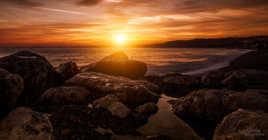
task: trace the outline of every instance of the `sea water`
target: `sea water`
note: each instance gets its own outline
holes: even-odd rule
[[[243,54],[249,50],[233,49],[204,48],[152,48],[127,48],[122,50],[129,56],[129,58],[144,62],[148,64],[148,70],[147,74],[160,74],[158,75],[177,72],[187,74],[196,74],[223,67],[228,65],[230,61]],[[52,65],[56,67],[60,64],[65,62],[72,61],[76,62],[80,66],[84,66],[96,62],[100,60],[104,57],[109,55],[119,50],[118,49],[112,48],[64,48],[59,48],[0,48],[0,57],[6,56],[16,52],[24,50],[28,50],[34,52],[46,57]]]

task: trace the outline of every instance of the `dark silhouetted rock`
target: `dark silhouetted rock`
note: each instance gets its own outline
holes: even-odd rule
[[[58,83],[59,78],[52,66],[45,58],[41,56],[31,52],[26,51],[22,51],[12,55],[4,57],[0,59],[0,67],[4,68],[10,72],[15,74],[19,74],[24,80],[24,90],[18,99],[19,105],[33,105],[38,98],[42,95],[45,90],[60,83]]]
[[[257,110],[268,111],[268,96],[258,93],[258,91],[254,91],[236,92],[228,90],[219,90],[206,89],[202,90],[198,90],[193,92],[187,96],[180,99],[172,103],[173,105],[173,111],[179,116],[186,118],[188,117],[193,118],[197,118],[197,119],[214,121],[216,122],[221,121],[224,116],[240,108]]]
[[[211,88],[218,88],[222,87],[222,85],[221,81],[224,80],[225,76],[225,72],[224,71],[216,70],[217,71],[212,71],[204,74],[201,79],[201,82],[204,87]]]
[[[227,68],[230,69],[251,69],[264,70],[268,70],[268,52],[266,51],[254,51],[247,53],[232,61],[231,62],[229,67]]]
[[[263,95],[262,92],[264,90],[246,90],[248,91],[241,92],[237,92],[233,94],[228,94],[228,96],[224,96],[222,99],[222,103],[224,107],[225,113],[226,114],[230,113],[240,108],[248,109],[253,110],[259,110],[263,111],[268,112],[268,97],[267,95]]]
[[[80,86],[88,88],[91,91],[93,91],[98,94],[96,96],[102,97],[107,95],[110,94],[116,94],[119,98],[121,102],[122,102],[129,107],[135,107],[143,104],[148,102],[152,102],[156,103],[158,100],[158,95],[151,91],[146,87],[149,85],[147,85],[142,82],[128,79],[128,78],[121,77],[117,77],[103,74],[99,73],[92,72],[88,73],[80,73],[76,75],[67,81],[66,80],[66,84]]]
[[[53,128],[51,124],[47,115],[44,115],[37,112],[35,112],[30,109],[21,107],[14,110],[6,117],[0,122],[0,139],[3,140],[54,140],[53,135]]]
[[[93,65],[90,65],[90,68],[85,68],[87,71],[88,72],[92,71],[97,72],[99,72],[112,75],[121,76],[137,79],[137,78],[144,77],[147,71],[147,66],[145,63],[133,60],[130,60],[128,57],[122,50],[104,58],[100,61]]]
[[[76,63],[71,61],[72,62],[63,63],[65,64],[60,64],[58,68],[57,66],[57,69],[56,69],[59,74],[61,74],[61,75],[65,81],[66,80],[67,80],[75,75],[80,72],[79,68]]]
[[[148,136],[146,140],[171,140],[171,138],[167,136]]]
[[[200,87],[200,82],[199,78],[191,76],[184,75],[178,74],[167,74],[169,75],[159,76],[147,76],[146,79],[151,82],[158,85],[160,88],[161,86],[162,92],[170,96],[178,97],[181,97],[186,95],[190,92]]]
[[[16,74],[12,74],[5,70],[1,68],[0,69],[0,104],[1,108],[0,117],[1,118],[8,114],[15,106],[17,102],[17,100],[22,91],[23,91],[24,85],[23,79],[18,75]]]
[[[139,120],[144,120],[146,119],[151,115],[157,112],[158,108],[156,104],[154,103],[146,103],[146,104],[139,106],[134,109],[134,111],[133,115]]]
[[[226,73],[224,78],[221,83],[226,87],[230,89],[238,90],[251,89],[268,89],[268,73],[267,71],[248,69],[239,69],[241,70],[236,70]]]
[[[213,139],[214,140],[263,140],[268,139],[268,114],[260,112],[256,112],[240,109],[226,116],[222,122],[217,126]]]
[[[112,130],[114,134],[120,135],[133,134],[137,134],[136,129],[145,123],[134,119],[133,117],[129,116],[125,118],[121,118],[117,116],[112,115],[111,112],[106,109],[98,108],[99,109],[94,108],[90,108],[86,106],[76,105],[72,105],[70,106],[63,106],[57,111],[52,114],[51,121],[53,125],[56,139],[61,140],[69,140],[84,139],[101,140],[110,139],[110,136],[104,135],[97,131],[97,128],[110,129]],[[67,132],[63,130],[67,130],[68,134]]]

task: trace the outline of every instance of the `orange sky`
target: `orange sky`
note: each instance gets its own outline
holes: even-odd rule
[[[0,47],[11,46],[107,46],[111,46],[115,45],[114,36],[121,34],[128,36],[127,45],[132,46],[156,43],[173,40],[200,38],[230,37],[262,35],[268,35],[268,0],[45,0],[0,0]]]

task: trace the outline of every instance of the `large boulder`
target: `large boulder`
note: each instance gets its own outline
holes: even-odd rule
[[[221,121],[224,116],[240,108],[257,110],[261,110],[267,112],[268,110],[267,105],[268,107],[268,96],[262,94],[255,91],[236,92],[228,90],[220,90],[206,89],[195,91],[185,97],[181,98],[176,101],[172,102],[173,108],[174,113],[184,118],[195,118],[203,120],[214,121],[216,122]]]
[[[185,96],[186,95],[192,91],[197,89],[200,88],[200,81],[198,77],[191,76],[179,74],[175,73],[176,74],[169,74],[162,76],[147,76],[146,79],[151,82],[159,86],[164,93],[170,96],[179,97]]]
[[[225,76],[225,72],[220,70],[215,70],[217,71],[206,72],[208,73],[203,74],[201,78],[201,82],[204,87],[211,88],[221,88],[222,86],[222,85],[221,81],[224,80]]]
[[[93,107],[98,109],[99,108],[105,109],[109,111],[113,116],[116,116],[120,118],[125,118],[129,115],[130,115],[131,110],[122,103],[120,102],[119,98],[115,95],[108,95],[106,96],[101,98],[94,101],[93,103]]]
[[[147,66],[145,63],[133,60],[130,60],[126,54],[122,51],[120,51],[104,58],[100,61],[93,65],[88,66],[91,68],[86,68],[87,72],[93,71],[95,72],[99,72],[107,74],[119,76],[123,76],[136,79],[142,77],[146,74],[147,70]]]
[[[260,110],[266,112],[268,112],[268,96],[263,94],[263,90],[246,90],[248,91],[241,92],[237,92],[233,94],[228,94],[227,96],[223,96],[222,99],[222,104],[224,108],[225,112],[225,114],[227,114],[236,110],[240,108],[248,109],[253,110]]]
[[[204,87],[211,88],[226,88],[234,90],[256,89],[267,89],[268,87],[268,73],[267,71],[252,69],[236,69],[234,70],[218,70],[210,72],[207,73],[202,76],[201,81],[201,82]]]
[[[146,119],[151,115],[157,112],[158,110],[158,108],[156,104],[154,103],[146,103],[146,104],[139,106],[135,108],[133,114],[136,118],[136,119],[140,120],[144,120]]]
[[[226,87],[230,89],[238,90],[249,89],[268,89],[268,73],[267,71],[248,69],[239,69],[241,70],[236,70],[229,72],[228,71],[225,75],[225,77],[221,82],[224,87]]]
[[[196,118],[206,120],[219,120],[225,115],[221,100],[222,96],[227,95],[229,91],[225,90],[204,89],[196,91],[195,91],[184,97],[180,98],[172,103],[172,109],[175,114],[184,118]]]
[[[48,89],[40,98],[39,100],[40,104],[45,105],[70,105],[74,104],[81,105],[87,105],[87,104],[95,99],[93,94],[88,90],[86,88],[74,86],[64,86],[62,87],[57,87]]]
[[[264,70],[268,70],[268,60],[267,62],[268,56],[268,52],[266,51],[253,51],[249,52],[232,61],[231,60],[230,66],[226,69],[253,69]]]
[[[0,139],[3,140],[53,140],[53,128],[51,124],[47,115],[44,115],[37,112],[35,112],[30,109],[21,107],[14,110],[6,117],[0,122]]]
[[[214,134],[213,140],[263,140],[268,139],[268,114],[261,112],[256,112],[240,109],[226,116],[224,119],[217,127]]]
[[[17,102],[17,100],[22,91],[23,91],[24,85],[23,79],[20,76],[16,74],[12,74],[5,70],[1,68],[0,69],[0,108],[1,106],[0,118],[1,118],[8,114],[15,106]]]
[[[76,75],[70,79],[66,81],[66,84],[69,85],[81,86],[86,88],[99,94],[95,95],[101,97],[108,95],[109,94],[115,94],[119,97],[120,101],[121,101],[129,107],[135,107],[139,105],[141,105],[148,102],[152,102],[156,103],[158,100],[158,95],[150,90],[149,91],[148,85],[147,85],[142,82],[128,79],[128,78],[121,77],[117,77],[104,74],[92,72],[88,73],[80,73]]]
[[[57,72],[62,76],[64,80],[67,80],[75,75],[80,72],[79,68],[76,63],[71,61],[71,62],[64,63],[59,65],[56,69]]]
[[[15,74],[19,74],[24,80],[24,90],[18,99],[19,105],[33,105],[38,98],[42,95],[45,90],[49,88],[58,84],[58,76],[53,68],[53,66],[43,57],[37,54],[27,51],[23,51],[15,53],[9,56],[4,57],[0,59],[0,66],[10,72]]]

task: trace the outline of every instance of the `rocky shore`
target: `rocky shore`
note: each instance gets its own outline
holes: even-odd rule
[[[177,73],[160,76],[145,76],[148,67],[145,63],[129,59],[125,52],[118,52],[104,58],[99,62],[82,67],[78,67],[75,62],[69,62],[62,64],[55,68],[44,57],[29,51],[22,51],[0,59],[0,98],[1,102],[0,125],[0,139],[11,140],[114,140],[118,139],[155,140],[232,140],[261,140],[268,139],[268,71],[268,60],[268,51],[262,50],[250,52],[232,61],[228,67],[195,76],[185,75]],[[164,130],[166,135],[159,133],[146,134],[139,131],[140,128],[151,129],[146,125],[154,120],[160,119],[157,114],[167,115],[167,110],[163,110],[160,105],[163,94],[174,98],[168,101],[177,120],[176,128]],[[163,120],[168,125],[173,125],[167,120]],[[167,135],[177,131],[178,135]],[[156,127],[159,121],[153,121]]]

